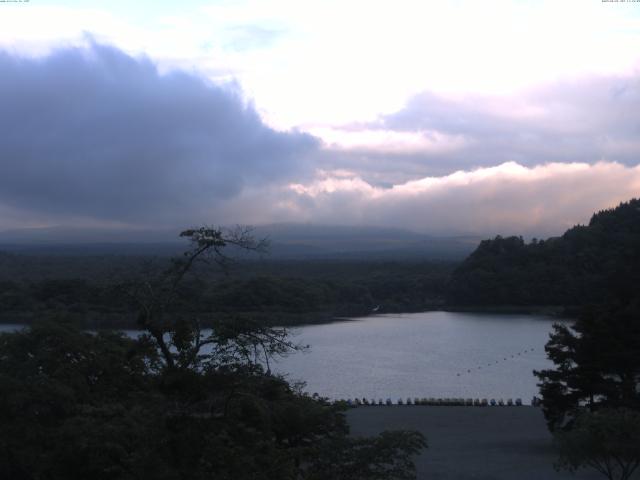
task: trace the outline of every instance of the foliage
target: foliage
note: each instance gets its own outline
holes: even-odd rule
[[[148,332],[133,339],[114,332],[86,333],[64,318],[37,324],[20,332],[0,334],[0,464],[0,477],[18,480],[94,479],[196,479],[213,478],[242,480],[364,478],[406,479],[415,477],[411,457],[424,446],[424,438],[416,432],[390,432],[374,438],[351,438],[341,408],[304,394],[267,370],[270,358],[295,350],[284,329],[272,328],[253,321],[217,321],[209,334],[200,330],[200,320],[173,308],[185,298],[183,287],[196,262],[212,254],[211,261],[224,262],[222,248],[232,245],[247,248],[259,247],[244,229],[239,237],[214,228],[187,230],[184,235],[192,240],[192,248],[157,275],[129,283],[124,287],[140,309],[139,323]]]
[[[308,465],[305,469],[305,478],[312,480],[383,480],[388,479],[409,480],[415,478],[415,467],[411,457],[418,454],[422,448],[426,448],[426,441],[420,433],[413,431],[386,431],[375,439],[342,437],[328,442],[319,443],[314,449],[316,453],[316,461]]]
[[[192,269],[193,274],[180,283],[180,296],[169,306],[172,313],[200,317],[203,326],[210,326],[211,312],[224,317],[258,317],[271,324],[288,325],[329,321],[335,317],[367,315],[379,304],[382,312],[423,311],[443,303],[447,281],[454,264],[435,262],[322,261],[258,261],[241,259],[229,266],[230,276],[197,264]],[[145,281],[159,277],[172,266],[166,259],[135,256],[113,259],[113,272],[109,273],[102,265],[103,258],[84,257],[84,270],[79,267],[65,271],[66,262],[72,265],[75,259],[69,257],[51,258],[11,255],[24,270],[22,280],[14,274],[17,268],[7,268],[0,255],[0,282],[0,321],[11,322],[22,321],[27,322],[52,313],[73,316],[89,328],[136,328],[139,303],[130,297],[131,289],[115,288],[121,284],[136,285],[141,293]],[[52,265],[49,278],[39,278],[39,264],[48,260]]]
[[[590,467],[595,469],[611,480],[628,480],[640,464],[640,412],[627,409],[604,409],[591,413],[584,412],[576,420],[571,430],[556,433],[555,440],[560,456],[556,468],[574,471],[584,467]]]
[[[624,407],[640,409],[640,307],[637,301],[626,305],[614,304],[586,309],[573,326],[556,325],[545,348],[549,357],[555,364],[556,368],[535,372],[541,382],[542,406],[549,426],[552,430],[571,425],[572,420],[585,408],[593,411],[603,407]]]
[[[465,305],[549,305],[579,306],[607,301],[614,297],[625,303],[637,295],[637,287],[640,283],[640,199],[634,199],[613,209],[599,212],[593,215],[588,226],[576,226],[565,232],[562,236],[539,241],[534,239],[528,244],[520,237],[497,237],[492,240],[484,240],[472,254],[454,271],[449,287],[448,303]]]

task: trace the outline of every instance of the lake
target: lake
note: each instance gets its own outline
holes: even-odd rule
[[[292,330],[296,342],[311,345],[309,352],[295,354],[278,362],[276,370],[286,374],[290,380],[304,380],[307,384],[306,390],[334,399],[345,398],[391,399],[420,397],[491,398],[520,398],[527,404],[538,394],[537,381],[531,371],[551,367],[552,363],[546,358],[544,347],[555,320],[545,316],[438,312],[379,315],[347,321],[300,327]]]
[[[378,315],[327,324],[303,326],[291,329],[294,341],[311,346],[307,352],[294,354],[278,361],[272,370],[285,374],[290,381],[302,380],[308,384],[304,390],[334,399],[364,397],[369,399],[390,398],[394,400],[419,397],[453,398],[521,398],[527,405],[533,396],[538,394],[533,370],[551,367],[543,349],[555,320],[545,316],[438,312]],[[21,325],[0,325],[0,331],[14,330]]]

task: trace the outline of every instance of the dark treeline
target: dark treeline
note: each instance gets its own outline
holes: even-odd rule
[[[382,313],[419,311],[434,308],[479,308],[561,306],[570,312],[590,303],[602,303],[612,296],[630,298],[636,295],[640,279],[640,200],[632,200],[615,208],[594,214],[588,226],[575,226],[561,236],[527,243],[520,237],[499,237],[483,241],[463,263],[419,260],[393,261],[371,260],[272,260],[268,258],[239,260],[227,271],[202,267],[182,286],[181,302],[173,307],[186,313],[228,316],[243,315],[282,325],[323,322],[337,317],[367,315],[377,306]],[[136,307],[128,299],[123,285],[166,267],[169,258],[137,255],[55,256],[0,253],[0,322],[28,322],[49,314],[67,314],[79,318],[87,327],[135,326]]]
[[[343,411],[346,407],[302,392],[300,385],[289,384],[283,377],[272,374],[270,366],[272,359],[304,349],[291,341],[285,328],[269,327],[253,319],[227,321],[212,317],[213,329],[203,332],[199,316],[188,313],[180,304],[189,301],[182,288],[193,274],[196,263],[225,261],[224,248],[232,244],[248,250],[260,250],[262,245],[243,230],[227,231],[205,227],[182,232],[191,242],[189,250],[165,263],[163,270],[150,270],[120,286],[137,306],[137,326],[144,332],[135,338],[110,330],[91,333],[74,324],[67,314],[0,336],[0,478],[16,480],[172,480],[213,478],[227,480],[409,480],[417,477],[413,457],[427,445],[419,431],[388,431],[374,437],[351,436]],[[79,283],[68,290],[81,290]]]
[[[601,211],[593,215],[588,225],[572,227],[560,237],[526,242],[520,237],[497,237],[492,240],[486,240],[454,271],[448,290],[448,302],[457,305],[560,305],[570,307],[578,307],[592,303],[602,303],[615,296],[624,302],[637,295],[640,278],[640,200],[634,199],[613,209]]]
[[[214,312],[219,316],[242,315],[260,318],[268,323],[285,325],[327,321],[336,317],[366,315],[379,305],[382,312],[418,311],[431,308],[444,303],[446,284],[455,264],[450,262],[407,261],[403,262],[369,261],[296,261],[244,260],[231,265],[228,272],[202,267],[182,286],[181,302],[174,307],[186,313],[207,314]],[[137,256],[111,256],[72,258],[67,264],[66,257],[35,257],[4,253],[0,258],[0,321],[8,322],[23,321],[27,322],[51,313],[73,315],[89,327],[135,326],[136,307],[127,298],[125,285],[130,281],[166,267],[168,259]]]
[[[340,407],[302,393],[301,389],[270,373],[269,359],[299,350],[278,325],[324,321],[339,316],[367,314],[379,305],[382,312],[421,310],[437,306],[444,308],[552,305],[581,307],[582,312],[573,326],[557,325],[545,349],[556,368],[535,372],[541,382],[542,408],[561,448],[560,467],[573,469],[594,465],[593,458],[618,458],[623,479],[640,465],[637,434],[640,423],[639,355],[640,199],[595,214],[587,226],[575,226],[560,237],[527,243],[520,237],[487,239],[460,265],[439,262],[309,261],[244,260],[233,265],[232,276],[204,261],[202,252],[213,252],[213,263],[228,259],[216,249],[233,245],[256,251],[261,244],[243,234],[225,239],[222,231],[204,228],[182,232],[191,240],[191,250],[171,259],[139,256],[63,258],[4,254],[0,256],[0,320],[33,322],[33,326],[20,332],[0,334],[0,450],[0,477],[20,479],[129,478],[330,479],[415,479],[412,457],[426,446],[423,437],[415,432],[387,432],[372,438],[352,438]],[[114,332],[87,333],[85,328],[138,327],[146,333],[135,340]]]

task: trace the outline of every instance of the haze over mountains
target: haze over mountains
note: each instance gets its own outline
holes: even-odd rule
[[[359,227],[287,223],[260,226],[255,228],[254,235],[259,238],[267,238],[271,241],[267,258],[282,259],[331,258],[363,258],[398,259],[421,258],[450,260],[461,259],[473,251],[481,239],[473,236],[433,236],[400,229],[377,227]],[[0,231],[0,250],[19,253],[60,254],[135,254],[170,255],[181,251],[185,244],[181,241],[177,230],[144,230],[89,228],[51,227]]]

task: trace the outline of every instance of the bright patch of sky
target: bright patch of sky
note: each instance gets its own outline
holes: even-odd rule
[[[195,70],[215,81],[237,81],[268,123],[279,128],[297,127],[322,136],[329,127],[357,121],[370,121],[383,114],[399,110],[411,96],[426,90],[452,98],[472,94],[510,96],[533,86],[581,76],[636,72],[640,66],[640,4],[603,2],[599,0],[527,1],[401,1],[385,2],[330,0],[312,2],[295,0],[190,1],[58,1],[36,0],[29,3],[3,4],[0,11],[0,44],[19,50],[41,53],[56,45],[82,43],[86,33],[133,53],[145,53],[166,68],[177,67]]]

